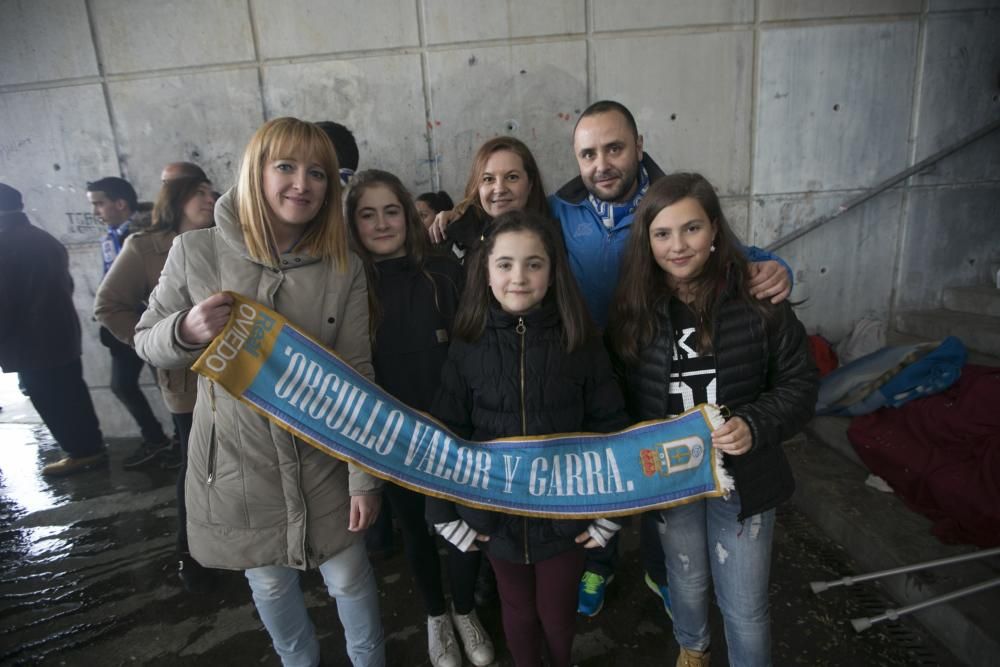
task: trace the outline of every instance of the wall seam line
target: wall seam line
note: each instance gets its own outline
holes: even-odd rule
[[[431,91],[429,64],[429,54],[427,49],[425,4],[423,0],[415,0],[417,16],[418,40],[420,47],[421,82],[424,101],[425,125],[425,133],[427,149],[427,156],[431,179],[431,190],[436,192],[441,190],[441,180],[439,166],[436,157],[436,145],[433,126],[433,115],[434,109]],[[415,192],[414,196],[420,195]]]
[[[90,33],[98,68],[98,76],[105,102],[109,123],[115,156],[119,171],[123,178],[128,179],[127,166],[122,158],[123,152],[121,148],[114,109],[107,80],[105,75],[104,56],[98,39],[96,22],[93,13],[90,0],[85,0],[84,4],[87,16]]]
[[[750,147],[748,171],[748,190],[749,200],[747,212],[747,235],[752,243],[756,243],[756,227],[753,223],[753,204],[756,193],[756,172],[755,168],[757,149],[758,79],[760,54],[760,0],[754,0],[754,18],[752,34],[752,57],[750,89],[751,89],[749,129],[750,137]]]
[[[260,99],[261,123],[266,122],[269,116],[265,94],[263,75],[263,62],[261,58],[259,44],[259,37],[256,25],[256,19],[252,4],[252,0],[246,0],[248,20],[251,33],[251,39],[254,57],[254,66],[256,70]]]
[[[909,217],[911,194],[915,185],[915,174],[905,181],[901,200],[899,217],[897,223],[896,245],[893,258],[893,272],[888,307],[888,320],[889,330],[895,330],[895,316],[899,306],[899,300],[902,287],[902,276],[903,256],[909,236]],[[908,131],[908,166],[913,166],[916,162],[917,133],[920,119],[920,106],[922,94],[927,34],[927,23],[929,16],[929,0],[923,0],[923,10],[918,26],[917,44],[913,74],[913,90],[911,98],[911,112]]]

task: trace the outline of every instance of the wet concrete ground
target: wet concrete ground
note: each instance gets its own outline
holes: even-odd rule
[[[279,665],[254,610],[245,578],[238,572],[221,572],[215,591],[197,596],[184,591],[176,574],[173,537],[175,521],[173,473],[154,466],[127,472],[120,465],[135,441],[111,441],[109,466],[64,479],[46,480],[38,475],[42,465],[61,456],[44,427],[35,423],[29,406],[8,388],[0,390],[0,546],[0,665],[264,665]],[[850,618],[877,614],[890,604],[877,587],[844,589],[818,597],[809,592],[808,581],[838,578],[854,572],[848,557],[791,506],[779,511],[772,572],[773,661],[775,665],[949,665],[960,664],[912,620],[880,625],[859,635],[849,625]],[[677,652],[669,620],[658,600],[644,585],[638,563],[638,540],[634,529],[624,534],[622,568],[610,589],[606,609],[595,619],[580,618],[573,658],[582,667],[672,665]],[[375,561],[379,577],[389,666],[427,666],[425,618],[401,554]],[[339,622],[317,574],[309,573],[302,580],[328,665],[347,665]],[[512,664],[503,645],[498,609],[489,607],[479,612],[498,645],[498,666]],[[727,665],[720,621],[714,613],[712,665]]]

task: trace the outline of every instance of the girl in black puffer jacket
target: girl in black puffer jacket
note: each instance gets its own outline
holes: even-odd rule
[[[801,429],[814,411],[819,377],[808,353],[805,331],[786,302],[776,306],[750,297],[748,264],[722,212],[714,188],[699,174],[672,174],[653,183],[637,211],[612,312],[609,333],[614,354],[621,362],[629,410],[635,420],[659,419],[679,414],[701,402],[727,406],[732,417],[713,433],[712,445],[723,452],[724,465],[734,478],[736,491],[727,498],[710,498],[662,511],[661,532],[674,615],[674,634],[682,650],[677,665],[709,665],[708,594],[712,583],[724,618],[730,665],[770,665],[768,583],[775,506],[790,497],[795,485],[780,443]]]
[[[601,341],[592,334],[584,306],[566,262],[565,252],[549,221],[534,213],[510,212],[497,217],[484,233],[484,240],[467,265],[469,271],[454,330],[455,337],[442,373],[442,382],[431,413],[461,437],[481,441],[503,437],[585,431],[610,432],[627,426],[623,401]],[[608,520],[560,520],[523,517],[462,506],[429,498],[428,514],[439,533],[462,550],[480,548],[486,552],[496,573],[507,643],[518,667],[540,664],[546,649],[553,667],[569,666],[574,631],[577,589],[584,562],[583,547],[603,546],[619,526]]]

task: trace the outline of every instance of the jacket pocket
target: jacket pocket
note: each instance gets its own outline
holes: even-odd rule
[[[216,425],[213,418],[210,435],[209,444],[209,448],[207,460],[207,470],[206,483],[210,486],[214,485],[216,474],[216,464],[218,444],[216,433]]]

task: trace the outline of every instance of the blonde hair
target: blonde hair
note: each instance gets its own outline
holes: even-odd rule
[[[309,223],[297,248],[301,252],[330,261],[341,271],[347,264],[347,239],[342,211],[339,167],[334,148],[326,134],[314,124],[290,117],[281,117],[267,122],[254,133],[243,155],[235,189],[236,211],[249,254],[255,260],[272,267],[279,266],[279,254],[273,232],[275,214],[267,203],[263,186],[263,169],[269,161],[298,154],[305,154],[308,160],[317,162],[327,174],[327,187],[325,199],[313,221]]]

